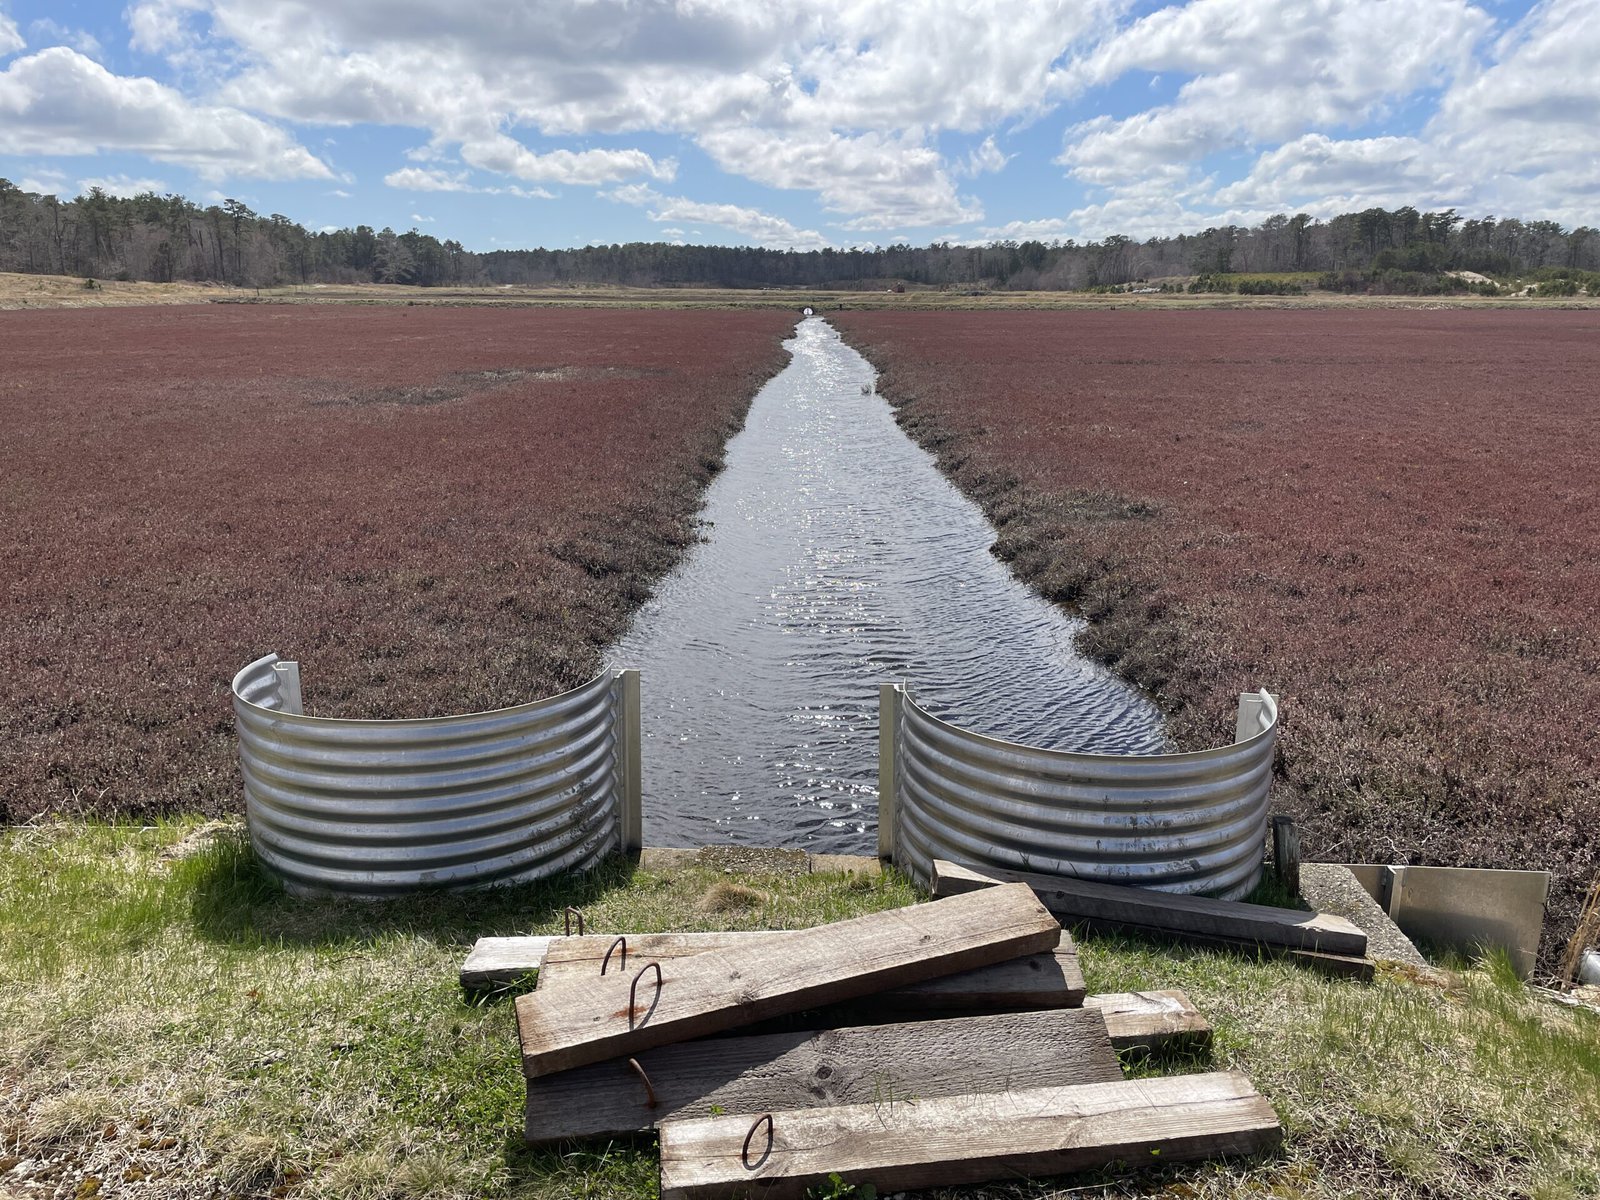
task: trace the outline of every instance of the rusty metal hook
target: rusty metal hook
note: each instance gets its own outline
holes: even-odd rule
[[[620,947],[621,951],[621,957],[619,963],[619,969],[625,969],[627,960],[627,947],[625,935],[617,937],[608,949],[602,961],[601,975],[605,976],[610,961],[614,952]]]
[[[755,1170],[764,1163],[773,1150],[775,1138],[775,1129],[771,1112],[757,1118],[746,1134],[741,1151],[741,1162],[747,1169]],[[764,1122],[767,1128],[767,1144],[760,1158],[753,1165],[749,1159],[750,1143],[756,1132]]]
[[[636,1058],[629,1058],[627,1061],[629,1066],[637,1074],[644,1086],[647,1094],[647,1107],[651,1109],[658,1107],[658,1101],[655,1091],[647,1074]]]
[[[585,922],[583,913],[575,907],[569,906],[565,908],[565,936],[572,936],[572,926],[573,918],[576,917],[577,921],[578,935],[583,936],[585,932]]]
[[[629,1025],[630,1030],[635,1028],[636,991],[639,982],[646,972],[654,968],[655,972],[656,1000],[652,1002],[651,1013],[663,989],[664,982],[659,962],[652,961],[640,969],[633,979],[630,988],[630,994],[628,1011]]]

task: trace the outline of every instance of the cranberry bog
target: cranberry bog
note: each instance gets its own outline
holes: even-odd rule
[[[510,705],[562,690],[590,676],[650,587],[692,540],[698,499],[756,390],[787,361],[780,344],[794,320],[786,313],[221,306],[0,315],[0,417],[6,456],[0,479],[0,563],[6,590],[0,637],[0,823],[44,813],[144,817],[175,811],[224,812],[241,805],[228,682],[242,664],[271,650],[303,661],[310,712],[355,717],[424,716]]]
[[[1237,692],[1263,686],[1282,694],[1283,718],[1275,802],[1299,818],[1308,858],[1545,869],[1555,872],[1542,961],[1549,966],[1573,928],[1578,900],[1600,859],[1600,478],[1600,317],[1584,312],[1311,311],[1065,313],[846,313],[835,318],[845,337],[875,363],[900,419],[1001,529],[995,552],[1046,595],[1088,616],[1083,647],[1158,698],[1181,745],[1198,749],[1228,734]]]

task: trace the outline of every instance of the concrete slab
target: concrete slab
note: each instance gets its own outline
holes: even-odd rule
[[[796,849],[724,845],[693,848],[664,848],[650,847],[641,849],[639,863],[642,869],[664,872],[692,868],[707,868],[732,873],[802,875],[811,871],[809,857],[805,851]]]
[[[1423,972],[1431,972],[1432,968],[1368,890],[1364,889],[1351,870],[1339,864],[1303,863],[1300,870],[1302,896],[1313,909],[1345,917],[1364,931],[1368,939],[1368,957],[1380,962],[1399,962]]]
[[[876,878],[882,875],[882,861],[875,856],[861,855],[826,855],[812,854],[809,861],[811,873],[837,873],[858,875],[868,878]]]
[[[677,848],[647,847],[640,850],[639,867],[645,870],[665,872],[684,869],[695,866],[699,851],[695,848]]]

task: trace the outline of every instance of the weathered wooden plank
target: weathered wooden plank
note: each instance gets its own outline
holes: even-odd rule
[[[980,872],[938,859],[934,864],[933,892],[937,896],[968,894],[1002,882],[1027,883],[1050,910],[1063,920],[1176,936],[1221,939],[1225,941],[1357,957],[1365,956],[1367,939],[1363,930],[1341,916],[1160,892],[1147,889],[1058,877],[985,869]]]
[[[1330,954],[1306,950],[1284,950],[1280,953],[1307,968],[1332,977],[1352,979],[1363,982],[1371,982],[1376,972],[1376,964],[1371,958],[1363,956]]]
[[[880,1195],[911,1189],[1058,1175],[1101,1167],[1113,1162],[1156,1163],[1261,1153],[1275,1147],[1283,1136],[1274,1112],[1243,1075],[1229,1072],[921,1099],[913,1103],[871,1103],[771,1113],[770,1129],[757,1113],[661,1122],[661,1196],[686,1199],[759,1195],[768,1200],[798,1200],[836,1174],[849,1183],[873,1183]]]
[[[1210,1024],[1193,1006],[1184,992],[1176,990],[1089,995],[1084,1001],[1085,1007],[1099,1011],[1105,1020],[1113,1046],[1120,1050],[1178,1048],[1202,1050],[1210,1046],[1212,1032]]]
[[[883,1013],[974,1012],[1080,1006],[1086,990],[1071,935],[1064,933],[1055,949],[879,993],[864,1001]],[[558,938],[550,941],[539,978],[539,988],[560,985],[569,979],[596,977],[604,966],[608,973],[638,966],[653,959],[669,960],[711,951],[755,946],[763,941],[792,937],[796,931],[627,934],[619,946],[617,936]]]
[[[516,1006],[525,1075],[533,1077],[716,1032],[787,1013],[805,1010],[1053,948],[1060,939],[1059,924],[1024,885],[1004,885],[968,895],[878,913],[796,932],[783,941],[646,964],[546,992],[540,989],[517,998]]]
[[[480,991],[512,985],[527,976],[540,970],[550,944],[560,938],[544,935],[517,937],[484,937],[477,940],[463,963],[459,973],[461,986],[468,991]]]
[[[720,1037],[662,1047],[637,1054],[640,1073],[625,1060],[611,1060],[527,1081],[526,1137],[529,1143],[645,1131],[667,1118],[709,1116],[721,1112],[758,1112],[839,1104],[883,1102],[1003,1089],[1021,1084],[1044,1086],[1109,1081],[1122,1078],[1102,1014],[1086,1009],[1052,1010],[747,1037]]]

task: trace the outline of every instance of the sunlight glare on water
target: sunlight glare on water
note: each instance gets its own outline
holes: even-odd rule
[[[873,369],[820,318],[807,318],[787,345],[793,360],[756,397],[744,429],[727,445],[727,465],[706,494],[704,536],[609,654],[613,664],[642,670],[644,830],[646,845],[746,844],[795,846],[825,853],[872,853],[876,847],[877,701],[880,682],[911,682],[920,701],[941,717],[977,731],[1035,745],[1079,751],[1143,753],[1168,749],[1159,714],[1139,693],[1080,656],[1072,644],[1078,623],[1024,588],[988,551],[996,535],[978,508],[944,479],[930,456],[906,437],[873,389]]]

